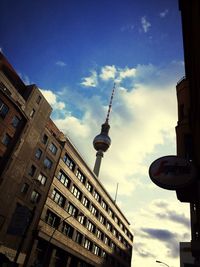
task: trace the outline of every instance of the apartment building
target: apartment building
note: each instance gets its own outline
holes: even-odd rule
[[[129,223],[123,214],[108,194],[106,190],[86,164],[69,139],[66,139],[49,193],[41,217],[38,227],[38,237],[35,241],[34,248],[30,257],[33,263],[35,261],[47,266],[119,266],[130,266],[133,241],[133,236],[129,229]]]

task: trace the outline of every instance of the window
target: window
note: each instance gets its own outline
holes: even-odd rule
[[[52,153],[52,154],[56,155],[58,149],[57,148],[52,142],[49,147],[49,149]]]
[[[77,217],[78,211],[78,210],[74,205],[69,202],[68,204],[67,211],[68,213],[74,217]]]
[[[96,235],[98,239],[103,240],[103,232],[101,230],[97,229],[96,231]]]
[[[110,240],[108,236],[105,236],[104,241],[105,244],[109,246],[110,244]]]
[[[66,200],[66,199],[58,190],[54,189],[52,193],[51,197],[59,206],[64,207]]]
[[[50,169],[51,169],[53,163],[52,162],[49,158],[45,158],[44,163],[44,167]]]
[[[100,255],[100,248],[96,245],[94,243],[93,249],[93,253],[98,256]]]
[[[35,113],[35,109],[32,109],[30,113],[30,116],[32,119]]]
[[[58,174],[58,178],[57,176],[58,180],[66,187],[69,188],[71,181],[65,173],[61,170],[60,170]]]
[[[29,185],[26,183],[25,182],[22,186],[20,191],[22,191],[20,192],[26,194],[29,188]]]
[[[38,203],[40,199],[41,196],[37,191],[33,190],[31,196],[31,202],[34,203]]]
[[[128,244],[127,243],[125,239],[123,240],[123,244],[127,247]]]
[[[106,259],[107,257],[107,255],[105,251],[102,251],[102,258]]]
[[[74,171],[75,165],[75,164],[71,158],[66,154],[65,153],[63,160],[68,167],[73,171]]]
[[[29,170],[29,173],[28,173],[32,178],[34,176],[36,169],[37,168],[33,165],[32,164]]]
[[[93,188],[91,184],[88,182],[87,181],[86,188],[89,192],[92,192]]]
[[[113,228],[113,235],[116,236],[117,236],[117,232],[115,228]]]
[[[48,137],[45,133],[42,138],[42,143],[45,144],[46,144],[48,140]]]
[[[61,231],[62,231],[63,234],[70,238],[72,238],[74,230],[73,227],[68,224],[69,223],[63,222]]]
[[[114,242],[111,242],[110,247],[111,245],[112,250],[115,250],[116,246]]]
[[[107,210],[108,208],[108,206],[104,200],[102,200],[101,205],[103,208],[103,209]]]
[[[90,232],[95,233],[95,226],[92,222],[88,220],[86,228],[87,228]]]
[[[105,224],[105,217],[101,214],[100,213],[99,220],[102,224]]]
[[[108,221],[106,227],[110,232],[112,230],[112,226]]]
[[[85,225],[85,223],[86,219],[84,215],[80,216],[78,216],[78,220],[80,224]]]
[[[84,242],[84,246],[87,250],[91,250],[92,248],[92,242],[86,238],[85,238]]]
[[[76,172],[76,177],[84,184],[85,184],[86,178],[78,168]]]
[[[119,233],[118,238],[119,239],[117,240],[122,241],[122,237]]]
[[[10,135],[6,133],[5,133],[2,139],[2,143],[7,147],[10,143],[12,139]]]
[[[110,208],[108,209],[108,213],[112,218],[114,214],[112,210]]]
[[[59,228],[58,227],[60,223],[60,217],[56,215],[56,214],[49,210],[48,209],[45,217],[45,222],[55,228]]]
[[[90,210],[93,215],[97,217],[98,217],[98,214],[97,209],[93,204],[90,206]]]
[[[36,101],[37,104],[39,104],[42,98],[39,94]]]
[[[36,151],[35,156],[37,159],[40,159],[42,154],[42,151],[39,147]]]
[[[99,193],[95,190],[94,189],[93,195],[95,199],[99,202],[100,202],[100,197]]]
[[[76,233],[75,240],[74,241],[79,244],[83,243],[82,242],[83,236],[80,232],[77,231]]]
[[[115,215],[114,220],[118,225],[119,221],[119,220],[117,216],[116,217]]]
[[[18,128],[16,127],[18,126],[20,122],[20,118],[16,116],[14,116],[11,123],[14,128]]]
[[[38,176],[37,180],[39,181],[41,185],[45,185],[47,178],[48,177],[44,176],[41,172]]]
[[[89,208],[90,202],[87,198],[87,196],[86,198],[84,195],[83,200],[82,202],[85,207]]]
[[[81,191],[74,185],[73,184],[71,191],[74,196],[78,199],[80,200],[82,195]]]
[[[8,106],[5,104],[4,103],[0,98],[0,116],[3,120],[5,118],[9,110]]]

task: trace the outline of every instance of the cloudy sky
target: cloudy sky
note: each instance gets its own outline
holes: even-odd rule
[[[184,75],[184,69],[180,14],[178,8],[178,1],[168,0],[47,0],[40,1],[35,0],[2,0],[0,4],[1,11],[0,26],[0,48],[27,85],[35,82],[54,109],[52,118],[60,129],[69,136],[89,166],[93,168],[95,160],[95,152],[92,145],[93,138],[99,133],[101,124],[105,121],[109,100],[114,82],[116,82],[116,88],[110,120],[110,135],[112,142],[110,149],[105,153],[99,178],[114,199],[117,184],[119,184],[117,202],[129,220],[135,236],[135,241],[132,266],[137,267],[145,266],[152,267],[160,265],[154,261],[159,260],[173,267],[179,267],[179,241],[190,241],[189,205],[178,202],[175,192],[162,189],[153,184],[148,175],[148,169],[151,162],[161,156],[176,154],[175,131],[177,120],[176,91],[176,84]]]

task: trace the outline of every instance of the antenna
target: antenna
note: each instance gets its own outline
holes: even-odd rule
[[[109,106],[107,115],[106,120],[107,124],[108,123],[111,110],[112,104],[112,102],[114,94],[116,88],[115,85],[117,84],[114,83],[111,96]]]
[[[116,203],[117,198],[118,190],[119,183],[117,183],[116,191],[115,198],[114,202]]]

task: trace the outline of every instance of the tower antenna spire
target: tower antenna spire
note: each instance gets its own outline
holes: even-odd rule
[[[116,84],[114,83],[111,96],[109,105],[107,114],[106,121],[108,124],[110,113],[111,111],[113,98],[116,87]]]
[[[110,126],[108,122],[109,122],[109,118],[111,110],[113,97],[114,96],[115,88],[115,83],[112,90],[112,92],[109,105],[106,119],[105,123],[102,124],[101,129],[101,133],[95,137],[93,141],[93,145],[96,151],[97,151],[96,155],[96,159],[94,167],[94,172],[98,178],[101,164],[101,161],[103,157],[104,151],[105,153],[110,146],[111,142],[111,140],[108,134],[109,132]]]

